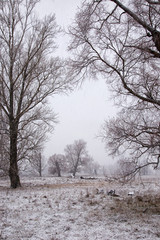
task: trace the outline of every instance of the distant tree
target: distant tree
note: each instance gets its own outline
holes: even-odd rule
[[[121,180],[119,181],[125,182],[136,179],[135,178],[137,174],[139,176],[149,175],[151,173],[148,163],[147,165],[144,160],[144,163],[144,164],[141,163],[141,166],[136,163],[135,158],[131,158],[131,157],[129,158],[120,158],[115,165],[113,170],[112,177],[114,179]]]
[[[18,166],[20,174],[23,175],[32,176],[39,175],[37,176],[42,177],[42,175],[47,165],[46,165],[44,156],[42,154],[42,149],[38,149],[40,150],[33,150],[32,152],[32,156],[30,153],[30,159],[24,159],[18,162]]]
[[[93,161],[91,167],[92,165],[92,173],[96,176],[97,176],[101,168],[100,164],[97,162]]]
[[[43,170],[44,170],[46,166],[44,162],[44,157],[42,155],[41,150],[39,151],[35,151],[33,154],[32,158],[30,162],[32,169],[32,171],[36,171],[34,172],[38,173],[39,176],[42,177]]]
[[[64,63],[58,58],[52,56],[55,48],[55,44],[54,40],[59,30],[56,24],[54,15],[46,17],[42,20],[38,20],[33,13],[35,6],[40,0],[11,0],[0,2],[0,80],[0,106],[7,121],[9,133],[8,132],[9,144],[8,150],[9,156],[9,174],[12,189],[21,186],[18,170],[18,160],[23,149],[23,155],[27,155],[28,151],[32,151],[33,147],[38,144],[35,133],[38,131],[44,134],[54,125],[55,117],[47,107],[47,101],[46,100],[48,96],[64,91],[70,87],[71,81],[63,78],[64,74]]]
[[[55,154],[49,158],[48,162],[48,166],[49,166],[48,170],[50,174],[55,174],[57,173],[59,178],[60,176],[61,178],[61,172],[66,170],[66,160],[64,155],[60,154]]]
[[[82,168],[83,172],[88,174],[97,176],[100,169],[100,164],[98,162],[94,161],[94,159],[92,157],[88,156],[85,161],[85,164]]]
[[[75,140],[73,144],[67,145],[64,151],[65,151],[65,154],[66,160],[68,163],[68,164],[70,171],[73,174],[74,178],[76,174],[80,169],[81,168],[87,164],[87,161],[90,161],[91,158],[89,156],[86,148],[87,144],[85,141],[80,139],[81,140]]]
[[[126,158],[126,160],[124,157],[123,159],[119,159],[119,161],[117,163],[117,168],[115,172],[115,178],[123,180],[125,182],[129,180],[134,179],[134,178],[136,174],[135,170],[136,168],[136,161],[135,163],[134,159],[130,158],[131,159]]]
[[[89,1],[84,1],[82,6],[77,13],[75,21],[69,30],[72,40],[69,49],[73,55],[69,61],[70,69],[69,73],[73,78],[77,77],[82,80],[89,76],[95,78],[104,77],[111,90],[116,101],[122,111],[115,118],[105,122],[105,139],[106,143],[113,155],[127,152],[126,156],[120,157],[122,159],[129,157],[129,162],[132,158],[135,167],[133,171],[137,172],[148,164],[157,167],[160,160],[160,102],[160,2],[145,0],[141,1],[137,0],[126,1],[110,0],[91,0]]]

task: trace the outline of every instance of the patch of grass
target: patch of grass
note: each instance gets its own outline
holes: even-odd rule
[[[114,202],[112,208],[113,208],[117,211],[126,212],[130,211],[130,212],[150,214],[155,214],[160,215],[160,196],[146,195],[141,195],[143,196],[128,197],[121,199],[114,199]]]

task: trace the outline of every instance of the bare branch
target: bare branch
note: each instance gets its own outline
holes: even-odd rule
[[[150,4],[160,5],[160,1],[158,0],[159,1],[155,1],[145,0]]]

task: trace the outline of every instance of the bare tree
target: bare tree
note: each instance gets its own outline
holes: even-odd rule
[[[65,151],[65,154],[66,160],[68,163],[70,171],[73,175],[75,178],[76,173],[79,171],[82,166],[86,165],[87,161],[91,159],[90,158],[87,152],[86,145],[87,145],[85,141],[83,140],[75,140],[73,144],[67,145],[64,151]]]
[[[117,103],[123,110],[116,119],[113,119],[105,124],[105,139],[113,154],[117,153],[119,149],[123,151],[127,149],[130,155],[132,151],[132,159],[138,163],[138,169],[143,166],[140,162],[141,158],[146,158],[144,165],[152,164],[158,167],[160,156],[160,144],[159,137],[160,131],[159,127],[160,111],[160,68],[159,64],[160,58],[160,2],[144,0],[143,1],[133,0],[129,1],[107,0],[109,1],[101,0],[98,1],[93,0],[84,2],[82,7],[77,14],[75,21],[69,30],[72,40],[69,49],[73,55],[69,61],[70,69],[69,74],[73,77],[77,76],[82,79],[89,75],[94,78],[104,77],[107,83],[112,91]],[[137,164],[134,170],[137,171]]]
[[[42,177],[42,174],[46,166],[44,162],[44,157],[42,155],[41,150],[39,151],[35,151],[33,152],[33,156],[31,160],[30,160],[32,171],[36,171],[34,172],[38,173],[39,176]]]
[[[97,176],[100,169],[100,166],[98,162],[94,161],[94,159],[90,156],[89,155],[84,159],[84,163],[86,163],[81,167],[81,171],[86,174],[93,175]]]
[[[110,154],[119,156],[120,158],[124,159],[124,155],[126,155],[125,159],[125,163],[130,163],[130,165],[135,166],[127,169],[126,175],[134,175],[138,172],[142,171],[141,169],[150,165],[157,169],[160,159],[160,124],[157,120],[159,117],[159,113],[152,109],[130,110],[132,109],[123,110],[116,119],[111,119],[110,121],[106,121],[103,127],[103,132],[102,134],[106,143],[106,145],[110,150]],[[132,165],[131,162],[134,164]]]
[[[45,158],[42,154],[42,149],[37,150],[33,149],[32,152],[32,154],[30,154],[30,158],[28,159],[25,158],[18,162],[18,166],[20,174],[23,175],[31,176],[35,175],[41,177],[42,177],[42,175],[47,166],[46,161],[45,163]]]
[[[49,158],[48,162],[49,168],[48,170],[50,174],[54,174],[57,173],[59,178],[60,176],[61,178],[61,172],[66,170],[66,160],[64,155],[60,154],[55,154]]]
[[[51,56],[55,48],[54,38],[59,31],[59,29],[56,24],[54,15],[46,17],[41,21],[36,18],[33,12],[38,0],[11,0],[0,2],[0,77],[0,107],[8,120],[9,138],[10,145],[9,148],[9,163],[10,161],[9,174],[12,188],[16,188],[21,185],[19,176],[17,163],[19,158],[19,153],[21,145],[25,146],[24,142],[30,143],[30,148],[35,144],[36,136],[27,134],[31,131],[33,135],[35,125],[39,131],[43,124],[44,128],[49,129],[52,125],[55,119],[46,107],[46,98],[54,93],[55,94],[66,90],[69,86],[69,81],[63,78],[63,62],[58,58]],[[21,138],[25,140],[21,143]]]

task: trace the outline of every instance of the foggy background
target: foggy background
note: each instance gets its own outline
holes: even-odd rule
[[[67,144],[72,144],[75,140],[82,139],[87,142],[87,149],[89,153],[93,158],[93,159],[101,164],[111,164],[112,158],[107,155],[104,144],[98,136],[105,119],[107,119],[115,114],[116,110],[110,96],[110,94],[105,83],[105,79],[92,80],[87,79],[80,88],[76,89],[68,95],[58,95],[51,98],[51,107],[54,112],[58,114],[58,119],[59,123],[55,125],[55,129],[53,133],[49,135],[49,140],[46,144],[44,150],[44,154],[47,158],[54,154],[63,154],[63,151]],[[73,22],[76,11],[81,4],[83,0],[41,0],[36,10],[39,17],[43,17],[51,13],[55,13],[56,17],[57,24],[61,26],[63,29],[67,30],[67,27]],[[68,53],[67,52],[67,46],[70,38],[62,33],[57,39],[58,46],[57,54],[61,57],[66,57]]]

